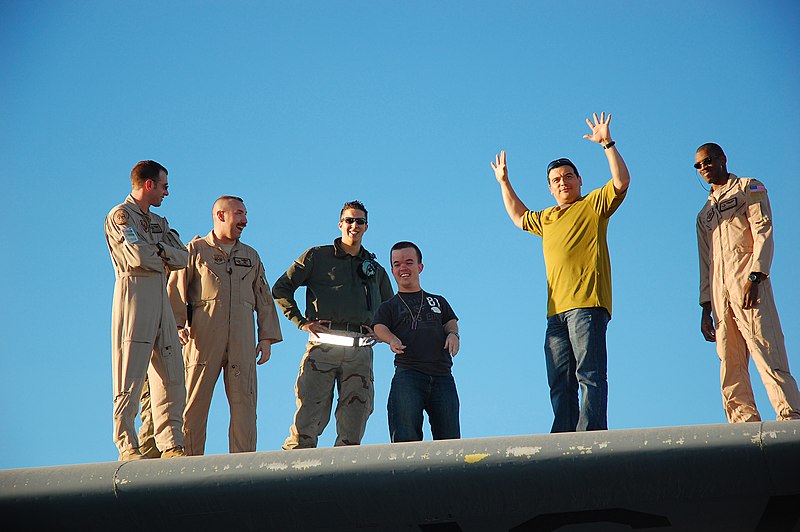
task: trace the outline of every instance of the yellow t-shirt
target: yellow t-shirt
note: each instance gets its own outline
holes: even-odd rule
[[[612,179],[602,187],[579,199],[566,208],[556,206],[540,211],[527,211],[522,218],[523,230],[541,236],[548,284],[548,317],[577,308],[604,307],[611,315],[612,305],[611,266],[606,237],[609,218],[621,204],[627,191],[619,195],[615,192]]]

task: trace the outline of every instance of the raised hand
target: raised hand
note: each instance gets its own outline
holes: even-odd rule
[[[593,121],[587,118],[586,122],[591,130],[591,135],[587,134],[582,137],[600,144],[607,144],[612,141],[611,135],[609,130],[609,126],[612,114],[605,115],[605,112],[602,112],[599,119],[596,113],[593,114]]]
[[[502,183],[508,180],[508,175],[506,163],[506,154],[504,150],[502,150],[499,155],[496,155],[495,162],[490,163],[493,170],[494,170],[495,176],[498,182]]]

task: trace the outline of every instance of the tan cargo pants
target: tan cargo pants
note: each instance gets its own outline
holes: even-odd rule
[[[207,432],[208,415],[214,389],[221,371],[229,404],[230,417],[229,432],[229,449],[231,453],[255,451],[257,434],[256,419],[257,397],[255,349],[250,352],[234,354],[222,348],[215,350],[211,349],[201,358],[192,342],[184,347],[186,368],[187,403],[184,415],[185,448],[187,455],[204,455]]]
[[[716,349],[721,362],[720,373],[723,406],[729,422],[761,421],[754,398],[748,366],[751,355],[779,420],[800,419],[800,393],[796,382],[790,373],[784,339],[769,279],[761,282],[759,289],[760,301],[756,309],[744,309],[723,297],[721,301],[715,301],[714,310],[717,319],[716,332]]]
[[[115,444],[120,452],[140,447],[135,428],[135,420],[146,374],[150,385],[152,420],[156,443],[161,450],[183,445],[183,412],[186,397],[183,362],[174,318],[167,300],[163,274],[122,275],[116,282],[112,318],[112,369],[114,402],[113,435]]]
[[[371,346],[347,347],[309,342],[301,363],[295,388],[297,409],[289,436],[283,445],[283,449],[314,448],[330,419],[334,386],[337,390],[338,398],[335,414],[337,435],[335,446],[358,445],[363,437],[368,419],[373,410],[374,398],[373,352]]]

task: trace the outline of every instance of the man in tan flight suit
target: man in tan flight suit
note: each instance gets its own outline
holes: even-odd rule
[[[182,418],[185,402],[184,371],[176,325],[166,292],[167,274],[171,271],[186,268],[188,255],[176,232],[170,229],[167,220],[151,212],[149,208],[160,206],[168,191],[167,170],[157,162],[147,160],[137,163],[131,173],[132,191],[125,202],[112,209],[105,219],[105,234],[116,276],[112,315],[112,364],[114,399],[113,436],[122,460],[142,459],[134,424],[145,376],[149,378],[155,442],[163,450],[163,457],[183,456]]]
[[[361,201],[346,202],[340,213],[339,227],[342,235],[331,245],[313,247],[305,251],[273,286],[273,296],[287,317],[299,328],[310,334],[295,387],[297,410],[283,449],[314,448],[330,419],[334,386],[339,394],[335,413],[337,436],[335,446],[360,444],[374,402],[372,346],[376,340],[370,325],[379,305],[393,296],[390,280],[386,272],[377,262],[374,255],[362,247],[362,238],[368,228],[367,211]],[[293,293],[301,286],[306,286],[305,316],[299,309]]]
[[[800,391],[789,369],[789,364],[769,276],[773,253],[772,215],[766,188],[760,181],[750,178],[740,178],[727,171],[725,154],[719,144],[707,143],[697,149],[695,167],[711,186],[709,198],[697,217],[697,234],[700,263],[700,303],[702,307],[701,331],[706,341],[715,342],[721,365],[720,377],[724,409],[729,422],[761,421],[753,395],[748,368],[749,356],[753,358],[779,420],[800,419]]]
[[[223,196],[216,200],[212,209],[213,230],[203,238],[197,236],[188,245],[189,260],[187,269],[173,272],[169,280],[168,292],[179,329],[186,369],[187,402],[184,414],[184,431],[187,455],[204,455],[208,415],[214,387],[222,370],[230,408],[229,447],[230,453],[256,451],[256,416],[257,398],[256,357],[259,365],[269,361],[272,344],[282,341],[277,313],[265,275],[264,267],[256,250],[240,241],[240,236],[247,223],[247,212],[242,199],[234,196]],[[258,342],[255,337],[254,310],[257,316]]]

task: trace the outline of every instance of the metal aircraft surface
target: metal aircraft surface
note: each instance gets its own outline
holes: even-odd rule
[[[287,451],[279,451],[23,469],[0,471],[0,522],[3,530],[210,531],[422,531],[426,532],[632,530],[661,531],[788,531],[800,529],[800,421],[786,421],[484,438]]]

